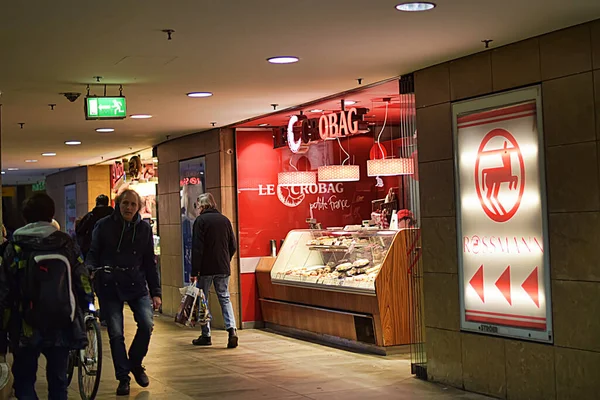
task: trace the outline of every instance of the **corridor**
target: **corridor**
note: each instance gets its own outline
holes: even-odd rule
[[[151,381],[150,388],[144,389],[132,382],[131,399],[142,400],[238,399],[249,400],[261,399],[270,400],[325,399],[329,400],[378,399],[440,399],[487,399],[482,396],[467,393],[418,380],[410,376],[410,362],[407,355],[386,357],[358,354],[293,339],[259,330],[240,330],[240,348],[233,350],[225,349],[227,332],[217,331],[213,333],[213,346],[209,348],[194,348],[190,343],[198,331],[176,327],[168,317],[158,317],[149,355],[144,363]],[[98,399],[115,399],[116,383],[106,333],[104,329],[104,365]],[[41,367],[38,373],[38,396],[46,398],[45,370]],[[127,339],[132,340],[134,323],[131,316],[127,315]],[[70,398],[79,399],[76,377],[71,386]]]

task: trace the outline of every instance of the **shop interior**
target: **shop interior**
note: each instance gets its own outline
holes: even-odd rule
[[[419,224],[417,160],[417,140],[412,77],[388,82],[247,122],[236,128],[239,235],[244,321],[262,319],[269,328],[311,338],[380,352],[393,346],[411,344],[412,326],[410,322],[411,287],[408,277],[412,264],[418,262],[418,234]]]

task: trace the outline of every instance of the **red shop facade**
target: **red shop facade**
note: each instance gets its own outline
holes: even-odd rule
[[[415,296],[407,273],[419,264],[419,218],[417,141],[414,95],[412,75],[349,92],[241,123],[236,126],[235,139],[241,307],[243,327],[265,326],[327,341],[341,341],[377,349],[414,342],[417,327],[409,309]],[[294,322],[294,318],[335,321],[336,328]],[[338,266],[352,263],[355,276],[338,276]],[[385,299],[384,286],[396,299]],[[357,305],[347,307],[339,301]],[[395,315],[386,320],[382,314]],[[352,315],[349,321],[342,315]]]

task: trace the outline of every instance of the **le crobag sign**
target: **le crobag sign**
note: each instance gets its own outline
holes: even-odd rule
[[[459,103],[453,105],[453,127],[454,131],[457,205],[457,216],[461,305],[461,329],[470,331],[547,342],[552,342],[551,304],[542,131],[541,104],[541,87],[535,87]]]

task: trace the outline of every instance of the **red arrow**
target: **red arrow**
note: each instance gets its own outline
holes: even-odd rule
[[[483,265],[480,266],[480,267],[469,282],[469,283],[477,293],[481,299],[483,303],[485,303],[484,290],[484,284]]]
[[[507,268],[495,283],[496,287],[498,288],[510,305],[512,305],[511,290],[510,265]]]
[[[538,308],[540,307],[539,302],[539,292],[538,269],[537,265],[534,270],[524,282],[521,286],[534,302]]]

